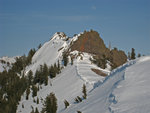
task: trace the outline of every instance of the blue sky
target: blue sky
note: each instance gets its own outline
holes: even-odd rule
[[[36,48],[41,43],[48,41],[55,32],[64,32],[70,37],[83,31],[92,29],[98,31],[100,35],[104,41],[107,46],[110,41],[112,46],[112,47],[116,47],[123,50],[127,52],[131,50],[132,47],[135,48],[136,53],[140,53],[150,55],[150,0],[0,0],[0,56],[13,56],[27,54],[31,48]]]

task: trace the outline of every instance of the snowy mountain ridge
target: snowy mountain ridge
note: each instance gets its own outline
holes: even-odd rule
[[[147,76],[150,74],[148,67],[150,67],[150,56],[146,56],[132,61],[127,62],[111,72],[110,73],[111,67],[108,61],[105,69],[100,68],[96,64],[92,63],[90,59],[92,59],[94,55],[86,52],[81,52],[76,50],[74,51],[70,51],[70,47],[74,42],[78,40],[78,38],[82,33],[77,35],[72,38],[68,38],[64,33],[55,33],[51,39],[51,40],[47,42],[36,52],[32,58],[32,63],[26,69],[26,75],[31,69],[34,73],[38,68],[45,63],[49,66],[53,65],[55,63],[59,60],[61,66],[63,66],[62,57],[63,52],[67,50],[69,51],[69,56],[68,54],[69,61],[68,65],[62,69],[60,74],[59,74],[53,79],[48,78],[48,86],[41,85],[36,97],[32,98],[32,90],[30,89],[31,93],[29,94],[29,98],[30,99],[26,100],[26,93],[23,94],[20,101],[17,109],[17,113],[30,113],[34,109],[38,108],[38,111],[42,111],[43,105],[43,100],[45,100],[46,96],[53,92],[54,92],[57,98],[58,108],[57,113],[75,113],[78,111],[85,113],[134,113],[148,113],[150,110],[148,106],[150,105],[149,101],[150,93],[148,89],[150,77]],[[87,90],[87,99],[82,101],[81,103],[76,103],[74,99],[78,96],[82,97],[82,87],[85,83]],[[102,76],[96,73],[91,69],[95,69],[109,76],[106,77]],[[71,105],[65,110],[64,103],[65,98]],[[71,63],[71,57],[74,56],[73,65]],[[39,104],[33,102],[39,98]],[[136,104],[141,103],[142,104]]]

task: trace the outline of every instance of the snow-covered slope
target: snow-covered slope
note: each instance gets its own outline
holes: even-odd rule
[[[97,84],[99,86],[90,93],[88,95],[88,99],[83,101],[82,103],[75,105],[73,105],[64,111],[62,112],[65,113],[74,113],[78,110],[79,110],[84,113],[149,113],[150,111],[150,87],[149,89],[150,83],[150,69],[149,71],[150,63],[150,56],[146,56],[148,57],[143,57],[134,61],[131,61],[115,70],[105,79],[103,83]]]
[[[116,113],[149,113],[150,111],[150,57],[144,57],[136,61],[136,64],[126,69],[124,77],[124,80],[119,83],[116,89],[112,92],[115,97],[115,98],[117,102],[116,104],[113,104],[113,102],[111,106],[110,106],[113,112],[114,111]]]
[[[3,57],[1,58],[0,59],[0,72],[4,72],[2,71],[6,70],[8,71],[12,66],[12,63],[15,63],[16,60],[14,59],[17,57]]]
[[[30,69],[31,71],[32,69],[33,73],[37,70],[39,66],[44,64],[45,63],[49,66],[50,66],[58,61],[58,60],[61,56],[63,51],[67,46],[67,41],[64,40],[68,37],[64,37],[63,34],[63,33],[55,33],[51,39],[51,40],[45,43],[35,54],[32,59],[32,65],[28,66],[26,70],[27,73]]]
[[[101,75],[96,75],[93,71],[92,73],[91,67],[99,68],[93,64],[91,64],[89,60],[90,54],[84,53],[82,56],[83,60],[79,55],[74,61],[74,64],[72,65],[69,63],[67,67],[66,67],[62,70],[61,74],[57,75],[56,78],[52,79],[49,79],[49,82],[47,86],[42,85],[40,90],[38,91],[37,96],[33,99],[32,97],[32,93],[30,93],[30,95],[29,100],[26,100],[26,96],[24,92],[24,94],[22,97],[22,98],[18,107],[17,113],[24,113],[31,112],[31,107],[32,105],[35,110],[36,106],[40,112],[41,111],[43,106],[43,104],[41,100],[42,97],[43,101],[49,93],[54,92],[58,100],[58,113],[60,113],[64,111],[64,100],[66,99],[70,104],[74,105],[74,99],[78,96],[82,96],[82,88],[83,84],[86,84],[87,90],[89,92],[93,89],[93,85],[99,81],[103,81],[104,77],[99,76]],[[36,100],[38,96],[39,100],[40,98],[40,104],[37,104],[33,102],[34,99]],[[24,105],[24,108],[22,108],[22,105]]]

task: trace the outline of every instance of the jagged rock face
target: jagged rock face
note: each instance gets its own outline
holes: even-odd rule
[[[106,47],[103,40],[102,39],[96,31],[88,31],[90,32],[85,32],[78,37],[78,40],[77,40],[72,44],[70,48],[71,48],[71,51],[77,50],[77,51],[90,53],[96,55],[98,59],[104,58],[103,57],[104,54],[105,56],[105,57],[111,61],[113,67],[115,68],[123,64],[127,61],[127,57],[125,53],[122,51],[120,51],[116,49],[111,50]]]
[[[78,37],[78,40],[75,41],[71,47],[71,51],[77,50],[78,51],[85,52],[97,55],[99,55],[106,53],[104,52],[108,53],[109,51],[106,47],[103,41],[100,37],[98,33],[95,31],[88,31],[90,32],[85,32]]]

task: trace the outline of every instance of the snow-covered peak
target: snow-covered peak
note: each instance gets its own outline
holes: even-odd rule
[[[51,40],[55,40],[62,39],[63,40],[67,39],[67,37],[65,33],[63,32],[57,32],[52,36]]]
[[[26,68],[26,75],[30,69],[31,70],[32,70],[34,74],[35,72],[39,67],[39,66],[44,64],[45,63],[49,66],[53,65],[55,63],[59,60],[60,60],[61,57],[64,50],[65,49],[68,47],[68,42],[66,41],[67,37],[63,32],[58,32],[56,33],[52,36],[51,40],[47,42],[38,50],[36,52],[32,58],[32,64]]]
[[[82,31],[81,33],[74,35],[74,37],[70,40],[74,42],[78,39],[79,36],[82,36],[80,35],[84,33]]]

